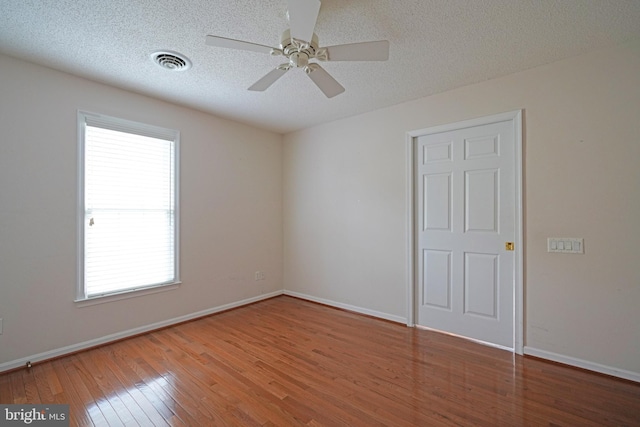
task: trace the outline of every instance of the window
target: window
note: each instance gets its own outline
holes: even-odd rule
[[[177,185],[179,132],[91,113],[78,112],[80,156],[79,226],[80,246],[78,300],[85,300],[179,283]]]

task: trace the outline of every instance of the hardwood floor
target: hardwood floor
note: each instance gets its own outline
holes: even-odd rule
[[[417,329],[283,296],[44,363],[25,369],[0,375],[0,403],[70,403],[71,425],[119,426],[124,425],[227,426],[436,426],[440,425],[527,426],[640,426],[640,384],[624,381],[506,352],[438,333]]]

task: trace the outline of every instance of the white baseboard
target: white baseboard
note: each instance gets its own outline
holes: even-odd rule
[[[0,373],[25,366],[28,361],[32,363],[55,358],[122,339],[187,321],[217,313],[281,295],[286,295],[358,313],[399,323],[406,324],[407,319],[403,317],[338,302],[292,291],[285,290],[283,291],[276,291],[239,301],[155,323],[124,331],[64,347],[33,355],[0,364]],[[531,347],[524,346],[524,354],[621,378],[640,383],[640,373],[608,366]]]
[[[322,304],[342,309],[387,320],[407,325],[407,319],[404,317],[393,315],[386,313],[355,306],[321,298],[288,290],[284,290],[284,295],[290,296]]]
[[[155,323],[124,331],[83,342],[52,350],[11,361],[0,364],[0,373],[6,371],[25,366],[28,361],[34,363],[55,358],[90,348],[105,344],[140,334],[209,315],[250,304],[256,302],[278,296],[284,293],[280,290],[243,300],[215,307],[201,311]]]
[[[525,346],[524,349],[524,354],[576,367],[632,381],[640,382],[640,373],[625,370],[600,364],[547,351]]]

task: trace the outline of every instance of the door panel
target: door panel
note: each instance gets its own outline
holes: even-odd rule
[[[449,231],[451,228],[451,173],[445,173],[443,174],[428,174],[424,175],[424,198],[425,202],[423,222],[426,230],[436,230]]]
[[[505,250],[505,242],[515,240],[516,195],[515,190],[515,138],[512,120],[503,121],[425,135],[416,137],[415,171],[417,219],[416,236],[417,253],[418,299],[418,324],[509,348],[514,348],[514,311],[515,263],[514,252]]]
[[[465,314],[473,314],[493,319],[497,319],[498,286],[498,270],[497,266],[499,258],[497,254],[468,253],[464,254],[465,258],[464,263],[464,294]]]
[[[451,279],[452,255],[451,251],[433,250],[423,250],[424,280],[423,304],[446,309],[451,310]]]
[[[498,205],[499,197],[499,171],[495,169],[482,170],[465,171],[465,232],[487,232],[498,233],[499,215]]]

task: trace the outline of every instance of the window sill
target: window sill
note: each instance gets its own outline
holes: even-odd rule
[[[100,296],[96,296],[88,298],[77,299],[74,301],[75,305],[79,308],[112,302],[120,300],[134,298],[142,296],[154,294],[162,292],[174,290],[179,288],[182,282],[173,282],[173,283],[140,289],[129,290],[118,293],[111,294]]]

